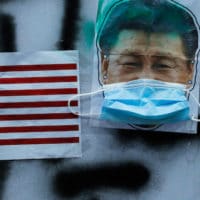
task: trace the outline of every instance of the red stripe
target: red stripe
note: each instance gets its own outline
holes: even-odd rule
[[[0,121],[17,120],[39,120],[56,119],[77,119],[78,117],[78,116],[71,113],[50,113],[46,114],[27,114],[11,115],[0,115]]]
[[[0,145],[24,145],[41,144],[54,144],[71,143],[79,143],[79,137],[72,137],[68,138],[39,138],[23,139],[6,139],[0,140]]]
[[[1,90],[0,92],[0,96],[22,96],[39,95],[56,95],[61,94],[59,95],[64,94],[77,94],[78,92],[77,88],[61,88],[59,89],[39,89],[23,90]]]
[[[12,108],[29,108],[46,107],[64,107],[68,106],[68,101],[63,101],[51,102],[46,101],[42,102],[16,102],[4,103],[0,103],[0,107],[1,109]],[[70,104],[70,106],[78,106],[78,101],[71,101]]]
[[[75,76],[70,76],[66,77],[38,77],[22,78],[0,78],[0,84],[13,84],[18,83],[16,84],[32,83],[48,83],[52,82],[50,83],[61,82],[77,82],[77,77]]]
[[[77,125],[64,125],[62,126],[33,126],[17,127],[0,127],[0,133],[9,133],[26,132],[46,132],[63,131],[77,131],[79,130],[79,126]]]
[[[36,65],[22,65],[6,66],[0,66],[0,72],[4,72],[19,71],[38,71],[55,70],[75,70],[77,69],[77,65],[75,64],[48,64],[42,65],[44,64],[40,64]]]

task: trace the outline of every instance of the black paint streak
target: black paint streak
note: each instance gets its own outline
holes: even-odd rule
[[[15,26],[14,21],[12,16],[6,14],[0,13],[0,52],[11,52],[16,50],[15,39]],[[2,199],[5,185],[5,182],[8,176],[10,166],[8,161],[0,161],[0,199]],[[1,1],[0,3],[5,2],[7,1]]]
[[[0,0],[0,3],[6,3],[11,1],[13,0]]]
[[[58,159],[46,159],[44,160],[44,164],[48,166],[51,165],[53,166],[61,164],[64,160],[65,159],[60,158]]]
[[[180,133],[153,133],[151,134],[143,135],[143,139],[145,143],[153,148],[168,147],[171,149],[174,145],[175,146],[180,143],[190,141],[197,139],[198,136],[192,134],[192,135]]]
[[[53,187],[55,192],[62,197],[74,197],[79,195],[83,192],[91,192],[95,190],[102,189],[107,189],[111,188],[128,191],[135,192],[139,190],[146,185],[150,178],[150,172],[146,167],[141,164],[136,163],[132,162],[127,162],[123,163],[108,163],[104,165],[72,168],[71,169],[59,172],[55,178]]]
[[[63,19],[63,22],[61,35],[61,39],[58,45],[58,49],[63,50],[72,50],[75,48],[75,44],[78,32],[78,24],[80,9],[80,0],[65,0],[65,15]]]
[[[15,27],[14,20],[12,16],[7,14],[0,14],[0,51],[3,52],[11,52],[16,51],[16,47],[15,32]]]
[[[0,161],[0,199],[2,199],[4,189],[5,185],[5,181],[8,175],[9,171],[9,162],[7,161]]]
[[[100,197],[93,195],[89,195],[93,197],[88,198],[90,199],[88,200],[100,200]]]
[[[167,147],[171,148],[177,144],[182,143],[180,142],[190,141],[194,140],[199,139],[199,135],[191,134],[175,133],[161,132],[144,131],[128,130],[118,130],[117,138],[121,146],[122,144],[127,145],[132,142],[136,140],[139,140],[143,142],[152,148],[156,149],[160,149],[163,147]]]

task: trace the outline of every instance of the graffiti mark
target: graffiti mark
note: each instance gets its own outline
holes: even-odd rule
[[[15,27],[14,20],[12,16],[7,14],[0,14],[0,51],[9,52],[15,51],[16,50],[15,33]]]
[[[150,178],[150,171],[143,165],[138,163],[128,162],[123,163],[108,163],[104,165],[98,166],[93,166],[72,168],[64,171],[60,171],[55,178],[53,187],[55,191],[59,196],[66,197],[73,197],[79,195],[83,192],[88,192],[100,189],[111,188],[128,191],[135,192],[139,190],[145,186],[148,182]]]
[[[58,49],[63,50],[70,50],[74,49],[74,47],[76,39],[78,32],[78,24],[79,16],[80,4],[80,0],[75,0],[71,1],[65,0],[65,12],[64,10],[65,15],[63,19],[63,26],[61,34],[61,39],[59,43],[58,44]]]

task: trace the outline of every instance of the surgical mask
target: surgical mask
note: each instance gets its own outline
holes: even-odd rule
[[[78,96],[85,96],[97,94],[103,91],[104,95],[100,113],[95,114],[100,118],[98,119],[115,122],[120,122],[128,124],[139,125],[159,125],[168,123],[172,123],[189,120],[198,121],[194,116],[190,116],[190,110],[188,98],[190,92],[186,85],[177,83],[172,83],[149,79],[139,79],[124,83],[119,83],[104,85],[102,89],[94,92],[80,95]],[[77,115],[84,116],[90,116],[90,114],[79,114]],[[194,100],[198,103],[197,99]]]
[[[100,119],[126,123],[140,125],[150,125],[177,122],[190,119],[189,112],[189,103],[186,96],[186,86],[181,84],[173,83],[169,83],[155,80],[147,79],[140,79],[124,83],[118,84],[111,86],[106,87],[104,93],[105,96],[104,99],[101,112]]]

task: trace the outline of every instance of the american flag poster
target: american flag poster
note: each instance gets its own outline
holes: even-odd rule
[[[75,112],[79,112],[79,98],[69,101],[72,96],[79,94],[79,76],[78,55],[78,51],[40,51],[42,52],[22,53],[1,53],[0,56],[0,160],[25,159],[54,158],[59,158],[76,157],[81,156],[81,151],[80,134],[81,130],[79,117],[71,112],[72,108]],[[71,110],[69,107],[70,103]]]

